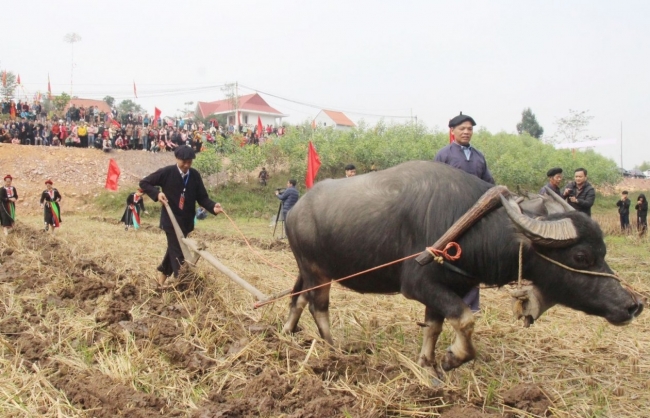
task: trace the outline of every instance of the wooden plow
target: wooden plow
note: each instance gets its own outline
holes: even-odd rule
[[[192,265],[196,264],[201,257],[257,299],[254,308],[262,306],[284,296],[291,294],[293,289],[286,289],[272,295],[265,294],[242,278],[222,263],[214,256],[206,251],[204,247],[191,238],[185,238],[169,205],[165,203],[164,205],[169,215],[186,261]],[[442,251],[450,243],[459,237],[477,221],[487,213],[500,205],[500,196],[510,194],[505,186],[495,186],[488,191],[431,246],[424,250],[415,260],[422,266],[434,261],[433,250]]]

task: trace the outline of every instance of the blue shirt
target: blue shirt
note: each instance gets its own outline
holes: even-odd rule
[[[441,162],[464,171],[492,184],[496,184],[489,170],[484,156],[476,149],[470,146],[465,147],[460,145],[455,141],[440,150],[436,155],[434,161]]]

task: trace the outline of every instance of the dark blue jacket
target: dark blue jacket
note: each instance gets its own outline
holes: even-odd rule
[[[299,198],[299,194],[298,190],[294,187],[289,187],[282,193],[276,196],[283,202],[283,207],[282,212],[285,220],[286,219],[286,215],[289,210],[296,204]]]
[[[464,152],[459,144],[455,142],[453,142],[440,150],[436,155],[434,161],[444,163],[473,175],[491,184],[496,184],[489,170],[484,156],[479,151],[472,147],[470,157],[471,158],[467,159]]]

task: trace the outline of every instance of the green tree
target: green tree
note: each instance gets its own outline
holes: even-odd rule
[[[535,138],[540,139],[544,133],[544,129],[540,126],[530,108],[525,108],[522,113],[522,118],[521,122],[517,124],[517,130],[519,134],[527,133],[531,136]]]
[[[120,113],[123,114],[130,112],[138,113],[139,112],[144,112],[144,109],[138,104],[129,99],[125,100],[124,100],[118,104],[117,108]]]
[[[650,162],[644,161],[639,165],[635,168],[641,171],[643,171],[650,170]]]
[[[71,98],[67,93],[63,92],[59,96],[55,96],[52,101],[55,109],[59,112],[63,112],[63,111],[71,99]]]
[[[114,107],[113,106],[115,102],[115,99],[111,96],[105,96],[103,99],[103,101],[109,105],[110,107]]]
[[[16,89],[18,85],[16,81],[16,77],[14,73],[10,72],[6,72],[6,86],[3,85],[0,89],[0,93],[4,100],[9,100],[13,98]]]

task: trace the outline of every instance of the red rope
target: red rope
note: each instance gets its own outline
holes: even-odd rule
[[[346,280],[374,271],[414,258],[420,255],[422,253],[416,253],[409,256],[380,265],[345,277],[333,280],[329,282],[296,292],[291,293],[283,296],[262,302],[256,302],[254,305],[254,310],[268,304],[273,303],[285,297],[291,297],[305,293],[322,287],[329,286],[333,283],[337,283]],[[454,261],[459,259],[462,253],[461,248],[456,242],[450,242],[443,250],[439,250],[429,247],[425,249],[434,255],[434,257],[440,257],[450,261]],[[450,255],[448,251],[451,249],[455,249],[455,255]]]

